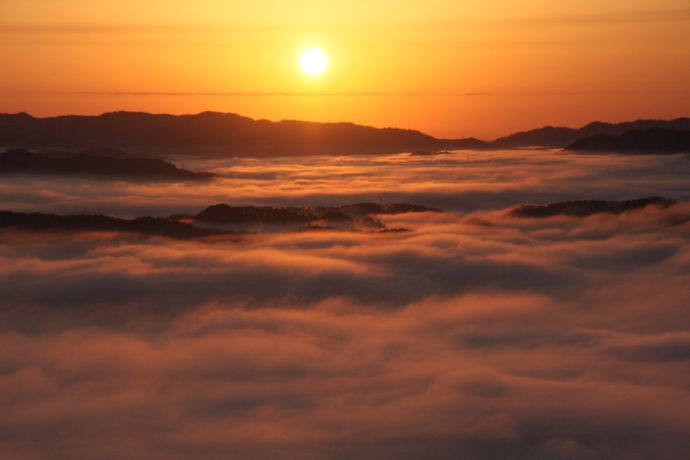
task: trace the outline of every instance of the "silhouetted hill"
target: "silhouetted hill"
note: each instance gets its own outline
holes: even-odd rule
[[[511,211],[510,214],[517,217],[534,218],[544,218],[562,215],[576,217],[584,217],[600,213],[620,214],[629,211],[644,208],[652,205],[665,208],[677,202],[672,199],[660,197],[648,197],[640,199],[623,201],[609,201],[587,200],[579,201],[559,202],[547,204],[527,204],[518,206]]]
[[[181,239],[195,238],[222,233],[218,231],[196,227],[190,224],[167,218],[144,217],[131,220],[111,217],[103,215],[72,215],[62,216],[53,214],[33,213],[20,213],[8,211],[0,211],[0,228],[15,228],[34,231],[101,231],[135,233],[140,234],[162,236]]]
[[[281,208],[249,206],[232,206],[221,204],[211,206],[194,216],[195,220],[206,222],[221,223],[253,222],[272,223],[308,223],[320,220],[350,221],[358,218],[369,217],[379,214],[399,214],[413,212],[440,212],[435,209],[417,205],[401,203],[388,204],[366,203],[358,203],[353,205],[309,207],[300,208],[294,207]]]
[[[360,204],[329,207],[281,208],[250,206],[230,206],[223,204],[210,206],[194,216],[186,215],[178,215],[166,217],[142,217],[134,219],[124,219],[101,215],[60,215],[41,213],[26,213],[7,211],[0,211],[0,229],[13,228],[34,231],[97,231],[135,233],[183,239],[226,234],[237,231],[254,231],[258,228],[250,226],[254,224],[266,224],[274,226],[265,228],[290,231],[299,230],[334,229],[386,231],[393,231],[401,229],[388,229],[373,216],[382,213],[395,214],[409,212],[438,211],[433,209],[409,204],[396,204],[382,205],[371,203],[358,203]]]
[[[108,152],[88,150],[84,153],[74,153],[68,154],[64,152],[51,151],[47,153],[35,154],[23,149],[15,149],[0,154],[0,174],[25,173],[72,175],[86,175],[131,178],[150,178],[162,180],[200,180],[212,178],[214,174],[203,172],[194,172],[177,168],[174,164],[158,159],[127,157],[115,158],[102,155]]]
[[[549,126],[523,132],[519,132],[505,137],[500,138],[495,141],[496,145],[503,148],[540,147],[560,147],[566,145],[579,137],[579,130],[573,128],[557,127]]]
[[[253,156],[331,154],[387,153],[420,150],[469,149],[490,148],[490,144],[474,139],[448,140],[438,139],[417,131],[389,128],[381,129],[347,123],[318,123],[288,120],[276,122],[253,119],[234,114],[206,112],[195,115],[172,115],[129,112],[114,112],[96,116],[63,116],[47,118],[35,118],[25,113],[15,114],[0,114],[0,145],[17,147],[83,149],[94,145],[146,154],[166,155],[171,154],[224,156]]]
[[[670,153],[690,152],[690,131],[659,128],[653,128],[644,130],[632,130],[620,135],[599,135],[587,137],[576,141],[567,147],[568,150],[577,151],[601,151],[627,153]]]
[[[439,139],[418,131],[393,128],[376,128],[348,123],[320,123],[289,120],[279,121],[257,120],[230,113],[205,112],[194,115],[182,115],[152,114],[137,112],[113,112],[95,116],[65,116],[37,118],[25,113],[13,114],[0,114],[0,146],[39,149],[58,149],[81,150],[91,148],[132,151],[139,156],[166,155],[221,156],[264,156],[330,154],[366,154],[408,152],[428,153],[446,150],[481,150],[529,147],[563,148],[582,138],[601,134],[620,135],[627,131],[657,128],[690,130],[690,118],[680,118],[673,120],[640,120],[616,124],[595,122],[578,129],[563,127],[547,127],[516,133],[489,143],[475,138],[459,139]]]
[[[380,214],[398,214],[412,212],[438,212],[438,210],[422,206],[402,203],[392,204],[359,203],[354,205],[309,207],[300,208],[294,207],[283,208],[248,206],[232,206],[221,204],[211,206],[192,217],[197,223],[227,226],[253,224],[275,225],[304,227],[357,228],[385,228],[383,224],[373,216]]]
[[[517,133],[497,139],[494,143],[498,148],[515,148],[536,146],[554,148],[565,148],[579,139],[596,135],[619,135],[631,130],[643,130],[655,128],[662,128],[689,131],[690,127],[690,118],[680,118],[673,120],[640,120],[615,124],[598,122],[591,123],[579,129],[560,127],[546,127]]]

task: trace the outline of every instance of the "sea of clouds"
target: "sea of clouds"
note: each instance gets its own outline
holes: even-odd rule
[[[346,204],[361,201],[407,202],[441,208],[446,212],[380,216],[388,228],[406,228],[404,232],[315,231],[220,236],[188,241],[109,233],[30,233],[7,230],[0,231],[0,459],[489,459],[683,459],[690,448],[690,161],[687,156],[591,156],[535,151],[436,155],[187,162],[187,168],[211,169],[224,177],[204,184],[154,183],[38,177],[0,179],[0,208],[19,211],[96,212],[127,217],[198,211],[213,203],[289,205]],[[673,197],[680,202],[666,209],[651,207],[623,214],[537,219],[513,217],[508,211],[518,203],[581,199],[631,199],[650,195]]]

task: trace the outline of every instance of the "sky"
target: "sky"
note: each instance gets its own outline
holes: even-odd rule
[[[547,124],[578,126],[594,120],[617,121],[648,117],[669,118],[690,114],[690,8],[685,0],[629,0],[558,2],[500,0],[415,2],[356,0],[348,2],[259,0],[251,2],[207,0],[168,0],[101,2],[82,0],[2,0],[0,9],[0,112],[26,111],[37,116],[64,114],[94,114],[121,109],[173,113],[194,113],[207,110],[234,112],[255,118],[353,122],[378,126],[412,127],[443,137],[476,136],[486,138]],[[329,58],[329,69],[319,77],[307,76],[298,68],[299,53],[311,46],[322,48]]]

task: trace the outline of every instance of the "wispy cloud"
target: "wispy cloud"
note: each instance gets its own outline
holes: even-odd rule
[[[71,94],[94,95],[117,96],[173,96],[177,97],[194,96],[228,97],[431,97],[441,96],[456,97],[471,97],[492,96],[496,94],[488,92],[355,92],[270,92],[250,91],[228,92],[187,92],[145,91],[109,91],[97,92],[84,91],[82,92],[76,92]]]
[[[509,96],[518,97],[527,97],[541,95],[564,96],[576,96],[599,94],[605,95],[620,94],[638,95],[643,94],[676,94],[683,95],[690,94],[690,89],[680,90],[660,88],[656,89],[616,90],[560,91],[480,92],[362,92],[358,91],[344,92],[303,92],[241,91],[215,92],[193,91],[80,91],[64,93],[60,92],[39,92],[43,94],[65,94],[90,96],[135,97],[222,97],[231,98],[235,97],[260,98],[298,97],[302,98],[309,97],[444,97],[505,97]]]
[[[564,16],[538,17],[519,19],[513,21],[518,24],[533,25],[540,25],[551,24],[560,25],[571,24],[576,25],[581,24],[585,25],[600,24],[634,23],[675,22],[690,22],[690,8],[680,8],[676,9],[643,10],[639,11],[614,11],[605,13]]]
[[[298,30],[303,31],[322,29],[311,25],[260,24],[252,25],[226,24],[162,24],[150,23],[146,24],[128,23],[15,23],[7,21],[0,23],[0,33],[9,34],[75,34],[79,35],[116,34],[183,34],[228,33],[233,34],[254,31]],[[456,26],[508,25],[527,26],[564,25],[568,24],[577,25],[632,23],[690,22],[690,8],[677,8],[633,11],[623,10],[592,14],[576,14],[568,16],[541,16],[519,17],[507,19],[477,20],[466,19],[430,22],[406,23],[387,25],[383,28],[394,28]],[[381,26],[361,24],[327,26],[329,30],[342,31],[357,29],[380,29]]]

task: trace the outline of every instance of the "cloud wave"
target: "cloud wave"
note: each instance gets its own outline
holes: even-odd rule
[[[674,168],[683,168],[683,157],[631,160],[617,157],[543,156],[539,152],[519,163],[512,153],[464,164],[464,156],[414,160],[402,155],[370,160],[337,160],[315,173],[295,159],[276,160],[266,177],[233,178],[237,200],[310,201],[321,185],[342,203],[360,195],[380,192],[417,197],[419,204],[436,205],[421,198],[457,195],[447,212],[379,216],[386,225],[411,229],[401,233],[305,232],[212,237],[189,241],[109,233],[20,233],[9,229],[0,234],[0,457],[10,459],[187,459],[351,458],[680,459],[690,448],[690,338],[689,332],[690,230],[690,205],[685,201],[666,208],[648,207],[617,215],[561,216],[537,219],[514,217],[509,211],[526,196],[539,203],[557,195],[611,199],[612,183],[597,180],[610,175],[615,186],[635,183],[635,198],[642,189],[683,200],[688,192]],[[124,215],[141,209],[136,199],[175,191],[169,202],[152,205],[162,213],[176,200],[180,207],[194,207],[210,190],[113,183],[84,186],[65,181],[24,193],[6,180],[2,192],[29,208],[55,203],[65,208],[93,205],[86,194],[107,196],[101,205],[120,203]],[[218,168],[229,173],[255,173],[259,166],[247,160]],[[554,176],[563,182],[562,190],[549,190]],[[375,175],[396,163],[403,165],[377,179]],[[343,181],[360,184],[343,189],[332,188]],[[393,176],[407,180],[394,192]],[[467,198],[483,189],[482,198]],[[503,176],[510,169],[517,179]]]

